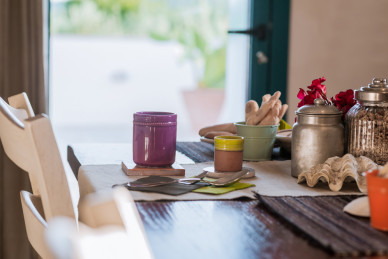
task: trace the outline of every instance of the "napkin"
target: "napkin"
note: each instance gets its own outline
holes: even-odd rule
[[[207,186],[193,190],[193,192],[199,193],[212,194],[218,195],[227,193],[233,191],[247,188],[255,186],[254,184],[250,184],[246,183],[237,182],[230,185],[222,187],[208,186]]]
[[[252,184],[237,182],[227,186],[221,187],[211,186],[207,183],[199,182],[194,184],[189,185],[178,183],[171,183],[163,185],[150,187],[136,187],[124,186],[129,190],[133,191],[152,192],[166,194],[175,196],[187,193],[193,191],[193,192],[218,195],[226,193],[233,191],[248,188],[256,185]],[[140,178],[132,183],[147,183],[158,182],[162,180],[171,179],[167,177],[155,176],[150,176],[148,177]]]
[[[188,185],[177,183],[170,183],[172,184],[160,185],[162,186],[146,187],[129,187],[127,186],[126,188],[131,191],[152,192],[157,193],[166,194],[175,196],[184,194],[199,188],[203,187],[203,183],[201,186],[201,183],[197,184]]]
[[[292,126],[287,123],[287,122],[282,119],[279,124],[278,130],[283,130],[292,129]]]

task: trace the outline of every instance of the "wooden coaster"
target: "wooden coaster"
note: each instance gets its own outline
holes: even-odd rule
[[[122,170],[129,176],[149,176],[153,175],[162,176],[184,176],[185,174],[185,169],[180,165],[176,163],[169,167],[143,167],[139,166],[132,162],[128,162],[124,161],[122,163]]]

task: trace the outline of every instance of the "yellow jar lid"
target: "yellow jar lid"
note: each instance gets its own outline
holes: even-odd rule
[[[215,144],[215,148],[216,150],[235,151],[242,151],[244,146],[244,137],[238,136],[217,136],[214,138]]]

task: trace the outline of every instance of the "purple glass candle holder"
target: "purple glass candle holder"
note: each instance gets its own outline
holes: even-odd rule
[[[166,112],[139,112],[134,113],[133,128],[133,160],[137,165],[151,167],[164,167],[171,166],[175,161],[176,145],[177,123],[177,114]]]

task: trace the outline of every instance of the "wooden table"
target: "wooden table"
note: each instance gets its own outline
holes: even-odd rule
[[[297,234],[285,223],[265,208],[256,200],[242,200],[216,201],[170,201],[140,202],[136,203],[142,219],[155,258],[270,258],[313,258],[317,259],[331,257],[325,251],[311,244],[302,236]],[[76,174],[80,165],[119,163],[120,144],[76,144],[68,147],[68,162]]]

